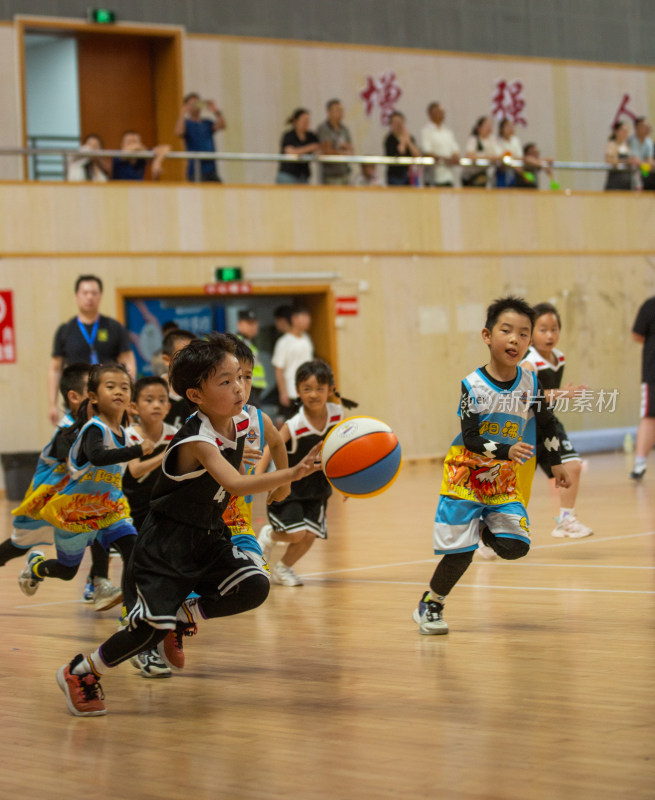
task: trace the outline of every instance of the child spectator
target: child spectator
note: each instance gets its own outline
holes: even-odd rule
[[[184,666],[183,637],[195,632],[198,621],[244,612],[260,605],[268,596],[269,580],[261,559],[232,546],[230,533],[222,518],[231,496],[271,490],[320,469],[318,446],[293,468],[265,475],[245,476],[238,473],[250,420],[243,410],[244,396],[242,376],[233,341],[217,333],[207,341],[196,339],[176,354],[171,365],[171,384],[178,395],[186,397],[198,410],[175,435],[167,450],[151,502],[151,510],[136,542],[127,590],[127,600],[129,627],[114,634],[90,655],[79,654],[58,670],[57,681],[64,694],[69,711],[75,716],[93,716],[106,714],[99,678],[102,674],[138,653],[158,645],[160,654],[169,667],[180,669]],[[193,590],[200,597],[186,599]]]
[[[292,483],[290,493],[284,501],[271,503],[268,507],[269,524],[260,531],[259,541],[264,557],[268,561],[274,545],[279,542],[287,545],[285,553],[273,569],[272,578],[274,583],[286,586],[298,586],[304,584],[292,568],[302,556],[306,554],[317,538],[327,539],[326,508],[332,489],[324,474],[319,472]],[[297,391],[301,404],[300,411],[282,427],[281,436],[286,445],[290,464],[295,465],[317,446],[321,444],[333,426],[344,418],[343,409],[355,407],[356,403],[341,397],[334,387],[334,378],[331,368],[319,359],[302,364],[298,369],[295,378]],[[257,468],[258,472],[267,468],[269,460],[267,451]],[[342,400],[340,404],[330,403],[327,398],[333,394]]]
[[[184,139],[186,150],[190,152],[215,152],[214,134],[226,128],[226,123],[223,115],[212,100],[203,101],[197,93],[193,92],[186,95],[184,102],[174,129],[175,134]],[[221,182],[216,165],[216,160],[204,159],[200,161],[189,160],[187,167],[187,177],[188,181],[215,182]]]
[[[136,533],[129,516],[129,508],[122,491],[123,463],[151,452],[154,444],[147,440],[131,447],[126,447],[125,430],[120,426],[131,400],[132,388],[130,376],[122,365],[107,364],[93,366],[88,377],[88,399],[80,407],[78,421],[81,427],[68,456],[69,481],[59,485],[57,492],[40,511],[40,517],[55,526],[56,559],[47,559],[41,551],[32,551],[19,578],[20,588],[30,597],[46,577],[70,580],[76,575],[87,545],[97,539],[106,550],[111,545],[120,552],[126,565],[131,554]],[[87,405],[93,410],[94,416],[86,422]],[[112,604],[119,603],[122,598],[120,593],[112,599]]]
[[[557,309],[550,303],[539,303],[534,307],[535,319],[532,334],[532,343],[521,366],[536,373],[549,405],[554,406],[559,398],[571,398],[588,388],[584,385],[574,386],[571,382],[562,388],[562,378],[566,361],[563,351],[557,349],[562,324]],[[575,516],[575,503],[580,485],[580,475],[582,471],[582,460],[571,443],[562,423],[556,417],[557,435],[560,445],[560,456],[570,480],[570,486],[559,490],[561,506],[552,535],[560,539],[567,536],[572,539],[580,539],[593,533],[592,529],[581,523]],[[537,463],[550,479],[553,476],[544,442],[543,432],[537,433]]]
[[[449,628],[442,615],[445,599],[469,566],[480,540],[503,559],[517,559],[526,555],[530,545],[530,528],[526,507],[532,475],[521,475],[521,466],[531,459],[535,447],[524,439],[530,416],[534,412],[537,430],[543,432],[544,458],[548,460],[558,487],[570,485],[566,470],[560,462],[556,420],[546,405],[535,374],[520,367],[529,346],[534,322],[534,311],[522,298],[506,297],[489,306],[482,337],[489,350],[489,363],[463,379],[458,414],[461,420],[461,432],[452,443],[445,460],[443,478],[434,527],[434,553],[442,556],[429,584],[412,616],[421,634],[447,634]]]
[[[272,363],[275,369],[276,382],[279,396],[279,413],[286,420],[295,414],[295,408],[292,401],[296,396],[296,371],[300,365],[312,359],[314,354],[314,349],[312,341],[308,334],[311,324],[311,317],[308,309],[301,305],[295,305],[290,312],[290,330],[279,338],[275,344],[272,359]]]

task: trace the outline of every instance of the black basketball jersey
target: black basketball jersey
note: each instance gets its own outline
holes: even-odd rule
[[[123,478],[123,490],[129,503],[133,519],[138,521],[144,518],[149,509],[152,494],[160,469],[158,468],[139,478],[133,476],[128,468],[125,472]],[[162,434],[151,453],[140,457],[140,461],[146,461],[163,452],[175,436],[176,428],[164,422]],[[131,426],[126,429],[126,444],[130,446],[143,443],[143,437]]]
[[[219,449],[223,457],[236,469],[240,467],[245,440],[249,427],[249,417],[246,411],[234,417],[234,441],[227,440],[214,430],[207,416],[198,411],[186,422],[173,438],[168,447],[152,493],[151,509],[185,525],[207,530],[221,530],[226,528],[222,518],[230,499],[230,493],[216,482],[214,478],[202,467],[190,473],[179,475],[177,468],[177,448],[182,443],[196,441],[206,442]]]
[[[344,418],[343,407],[339,404],[327,403],[327,423],[321,431],[316,429],[306,420],[303,408],[286,423],[291,434],[287,447],[289,466],[294,466],[302,460],[316,444],[322,442],[333,427]],[[283,502],[295,499],[326,498],[331,495],[332,489],[323,472],[318,471],[291,484],[291,494]]]
[[[532,345],[526,355],[524,361],[528,361],[533,367],[537,373],[538,378],[541,385],[544,390],[560,389],[561,385],[565,363],[565,357],[563,353],[555,348],[553,348],[552,353],[557,360],[557,365],[552,364],[543,357],[539,353]]]

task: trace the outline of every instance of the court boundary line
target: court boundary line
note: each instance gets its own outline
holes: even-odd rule
[[[303,573],[303,577],[311,578],[325,575],[338,574],[368,570],[369,569],[380,569],[423,564],[434,563],[437,556],[428,559],[424,559],[411,561],[372,565],[357,567],[308,573]],[[549,549],[588,543],[621,540],[655,535],[655,531],[644,532],[619,536],[598,538],[594,537],[587,537],[570,541],[553,543],[545,545],[538,545],[531,547],[531,551],[539,549]],[[498,562],[494,561],[492,563],[509,563],[520,565],[542,566],[536,563],[516,561],[509,562],[499,559]],[[485,562],[478,561],[473,563],[481,564]]]
[[[622,594],[649,595],[655,595],[655,590],[627,590],[582,588],[542,586],[513,586],[499,585],[458,583],[457,588],[505,590],[528,591],[539,591],[585,593]],[[352,583],[374,585],[392,585],[425,587],[426,582],[379,580],[369,580],[347,579],[341,580],[333,578],[316,579],[315,583]]]

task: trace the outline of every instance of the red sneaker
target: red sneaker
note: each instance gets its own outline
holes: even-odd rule
[[[194,624],[188,624],[177,621],[176,630],[168,632],[164,639],[158,643],[157,650],[164,663],[173,670],[179,671],[183,669],[185,664],[185,658],[183,646],[183,637],[194,636],[197,632],[197,626]]]
[[[75,674],[70,670],[84,658],[80,653],[70,664],[61,667],[57,673],[57,681],[66,698],[66,702],[69,710],[74,716],[92,716],[105,715],[104,694],[100,683],[94,673],[86,673],[81,675]]]

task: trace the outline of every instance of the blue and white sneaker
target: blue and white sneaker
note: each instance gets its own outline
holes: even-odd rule
[[[438,635],[447,634],[449,629],[447,624],[442,618],[443,604],[428,598],[430,597],[430,593],[426,591],[419,602],[418,606],[413,613],[413,619],[418,625],[419,633],[427,635]]]
[[[81,602],[86,603],[94,603],[94,588],[93,579],[89,575],[85,584],[82,599],[81,597]]]

